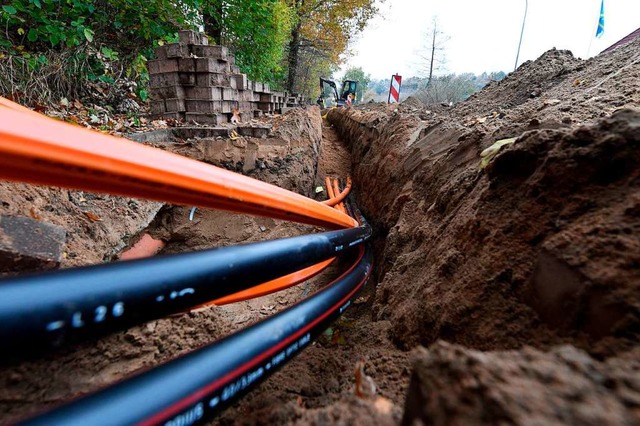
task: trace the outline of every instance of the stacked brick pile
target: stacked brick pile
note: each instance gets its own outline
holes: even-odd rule
[[[180,31],[178,43],[158,47],[155,51],[157,59],[148,62],[150,78],[151,112],[155,118],[169,118],[202,124],[218,125],[229,121],[234,108],[239,108],[243,122],[265,113],[281,112],[282,108],[297,105],[300,100],[285,93],[271,91],[269,85],[248,80],[235,64],[235,59],[224,46],[208,45],[208,40],[203,34],[192,31]]]

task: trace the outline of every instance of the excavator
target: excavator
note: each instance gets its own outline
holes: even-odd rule
[[[327,108],[335,106],[341,107],[348,106],[348,97],[351,93],[353,105],[357,103],[357,99],[358,81],[348,80],[343,81],[341,89],[339,93],[335,81],[320,77],[320,95],[317,100],[317,104],[322,108]]]

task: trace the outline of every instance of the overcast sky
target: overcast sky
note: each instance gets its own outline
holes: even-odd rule
[[[435,15],[438,19],[440,28],[451,39],[445,44],[446,62],[444,71],[449,73],[502,71],[509,72],[513,70],[525,6],[525,0],[386,0],[380,7],[380,15],[371,21],[362,34],[352,43],[350,56],[343,67],[360,66],[375,79],[387,79],[396,72],[405,77],[421,75],[420,51],[427,43],[425,33]],[[535,59],[552,47],[571,50],[575,56],[585,58],[594,55],[640,27],[640,0],[605,0],[605,31],[603,37],[595,39],[601,0],[530,0],[519,62]]]

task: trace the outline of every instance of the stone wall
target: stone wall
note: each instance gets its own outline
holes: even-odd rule
[[[208,45],[208,40],[204,34],[186,30],[179,32],[179,43],[162,46],[155,49],[156,59],[148,62],[150,78],[151,113],[156,118],[168,118],[201,124],[219,125],[228,122],[231,118],[234,109],[238,108],[243,121],[268,113],[280,112],[283,108],[297,106],[301,99],[296,95],[290,96],[285,92],[272,91],[268,84],[250,81],[245,74],[241,73],[227,47],[215,45]]]

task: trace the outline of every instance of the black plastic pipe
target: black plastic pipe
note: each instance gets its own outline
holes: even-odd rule
[[[144,425],[159,424],[178,426],[200,423],[218,413],[278,369],[326,329],[329,324],[346,310],[359,289],[364,285],[371,271],[370,255],[369,250],[361,247],[353,266],[331,284],[312,296],[285,310],[208,346],[204,347],[172,361],[25,422],[29,425],[88,425],[108,423],[114,425],[140,424]]]
[[[367,240],[372,233],[368,226],[183,254],[120,262],[0,280],[0,357],[7,357],[16,353],[60,345],[64,343],[122,328],[153,319],[160,318],[299,270],[327,259]]]

